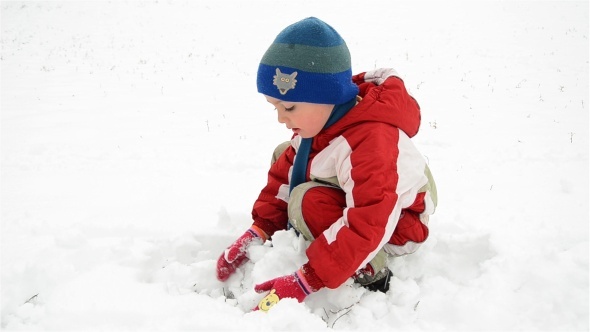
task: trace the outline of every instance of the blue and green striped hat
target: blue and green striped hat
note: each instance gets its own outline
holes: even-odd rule
[[[258,92],[284,101],[317,103],[322,104],[342,104],[354,98],[358,93],[358,88],[352,81],[351,60],[350,53],[346,44],[337,31],[323,21],[314,17],[309,17],[291,25],[281,31],[264,55],[259,66],[257,77]]]

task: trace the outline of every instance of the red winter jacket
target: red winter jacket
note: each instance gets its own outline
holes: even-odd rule
[[[420,190],[428,181],[424,174],[425,160],[409,139],[417,134],[420,124],[420,109],[416,101],[407,92],[403,82],[392,70],[377,70],[353,76],[353,80],[359,87],[362,100],[337,122],[314,137],[309,158],[307,180],[335,178],[346,195],[346,207],[343,211],[343,216],[319,237],[312,242],[306,252],[311,266],[324,285],[330,288],[338,287],[358,270],[366,265],[391,238],[401,214],[401,210],[414,204]],[[267,185],[263,189],[254,205],[252,213],[254,224],[272,236],[275,231],[287,229],[287,204],[289,197],[289,182],[293,163],[301,138],[296,134],[291,141],[291,145],[270,168]]]

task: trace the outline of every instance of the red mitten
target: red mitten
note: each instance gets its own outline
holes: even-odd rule
[[[268,295],[260,301],[258,305],[254,310],[258,310],[267,311],[282,298],[294,298],[301,302],[305,299],[306,296],[321,289],[324,285],[309,265],[307,263],[293,274],[273,279],[257,285],[255,287],[255,291],[259,293],[267,291],[271,291]]]
[[[265,232],[256,226],[252,225],[250,229],[249,229],[229,247],[224,252],[219,258],[217,264],[217,278],[221,281],[227,280],[236,270],[240,266],[247,260],[247,248],[252,243],[262,244],[268,237]]]

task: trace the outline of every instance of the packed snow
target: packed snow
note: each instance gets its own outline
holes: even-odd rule
[[[378,331],[409,330],[503,330],[589,331],[589,170],[588,63],[589,5],[587,1],[518,2],[498,1],[442,2],[353,1],[253,1],[63,2],[1,2],[1,330],[273,330],[355,330]],[[370,292],[351,282],[310,295],[303,304],[286,298],[266,313],[250,311],[264,295],[253,291],[254,284],[294,271],[304,262],[307,243],[290,231],[277,232],[270,243],[250,249],[251,260],[224,284],[215,278],[215,261],[222,251],[251,225],[251,206],[264,184],[273,148],[292,136],[277,120],[273,109],[256,90],[256,69],[263,53],[284,26],[314,15],[335,27],[349,44],[355,73],[383,67],[395,67],[422,108],[422,126],[414,142],[427,159],[437,183],[440,204],[430,223],[430,237],[416,253],[389,261],[394,274],[388,294]]]

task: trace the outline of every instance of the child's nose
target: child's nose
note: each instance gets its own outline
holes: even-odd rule
[[[278,116],[277,114],[278,121],[279,123],[284,124],[286,122],[287,118],[284,113],[286,113],[279,110],[277,112]]]

